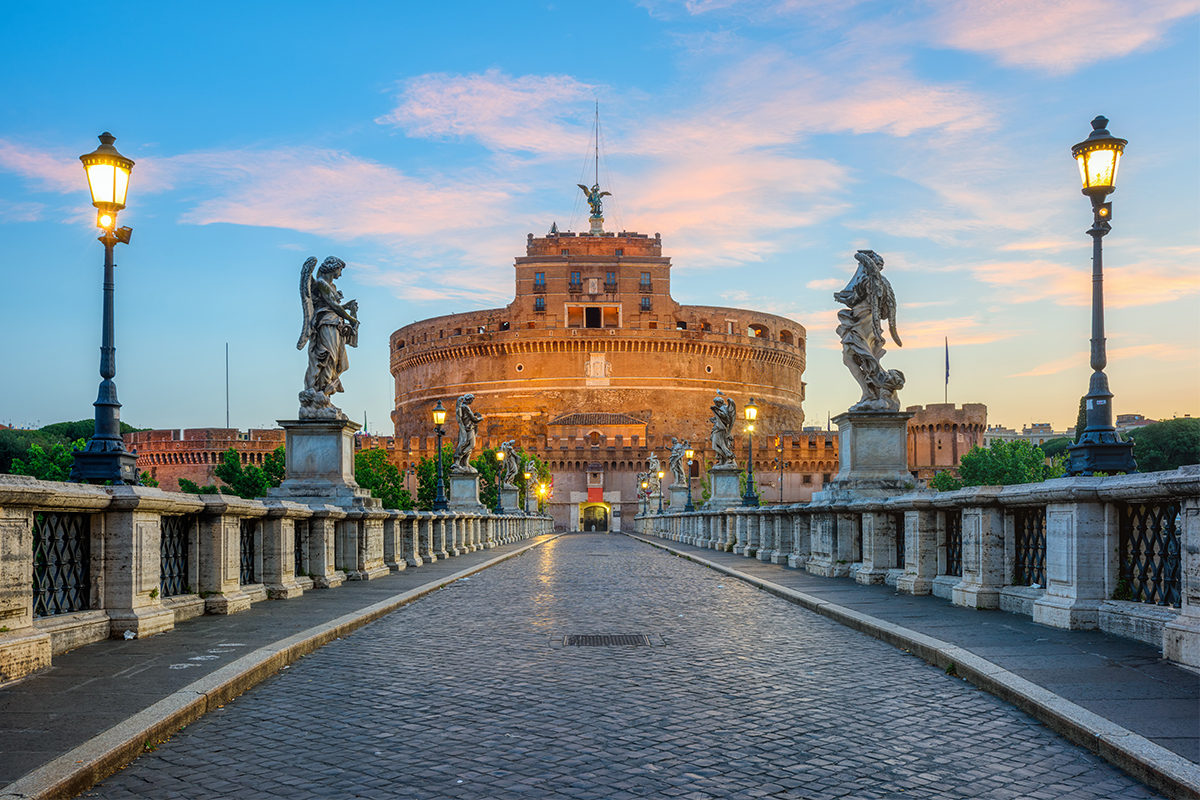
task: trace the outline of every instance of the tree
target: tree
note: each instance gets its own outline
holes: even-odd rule
[[[1087,410],[1086,405],[1087,399],[1085,395],[1080,400],[1077,415],[1077,419],[1074,438],[1074,443],[1078,443],[1084,432],[1087,426]]]
[[[420,510],[431,510],[433,502],[436,496],[436,458],[422,458],[415,468],[418,484],[418,491],[416,505]],[[453,446],[444,443],[442,450],[442,462],[445,487],[448,495],[449,479],[449,469],[453,455]]]
[[[1200,418],[1178,418],[1141,427],[1129,434],[1135,443],[1134,455],[1140,471],[1147,472],[1174,470],[1181,466],[1200,463]]]
[[[494,449],[488,448],[468,463],[479,471],[480,501],[486,508],[495,508],[497,496],[496,476],[498,468]],[[422,458],[416,468],[418,483],[417,508],[430,511],[436,494],[436,463],[434,458]],[[523,473],[529,470],[532,484],[543,482],[549,484],[551,478],[549,467],[534,455],[525,453],[520,447],[514,450],[519,460],[517,474],[514,484],[519,490],[530,490],[525,485]],[[449,445],[443,445],[443,470],[448,494],[449,470],[454,449]]]
[[[84,449],[86,442],[82,439],[76,439],[69,448],[61,442],[56,442],[47,449],[36,443],[30,445],[24,458],[14,458],[11,463],[11,474],[31,476],[40,480],[55,481],[67,481],[73,467],[75,451]]]
[[[1039,482],[1063,475],[1065,455],[1055,458],[1050,466],[1045,464],[1045,453],[1038,447],[1024,440],[1008,442],[997,440],[989,448],[973,447],[962,459],[959,470],[961,479],[956,481],[949,472],[939,472],[930,482],[930,488],[940,491],[947,491],[968,486],[989,485],[1007,485]]]
[[[403,485],[403,473],[388,459],[385,451],[380,449],[360,450],[355,456],[355,480],[364,488],[370,490],[373,496],[381,500],[384,508],[409,510],[415,507],[415,503],[410,492]]]
[[[220,490],[217,486],[212,484],[201,487],[189,479],[183,478],[179,478],[178,482],[181,492],[200,495],[205,494],[219,494]]]
[[[279,485],[282,480],[276,480],[263,469],[253,465],[243,466],[240,454],[232,447],[223,453],[223,462],[214,468],[215,475],[229,486],[232,493],[247,499],[252,499],[265,496],[268,489]],[[284,448],[280,446],[268,458],[273,456],[282,460]]]
[[[278,486],[286,479],[286,451],[285,446],[280,446],[266,456],[264,460],[263,471],[271,482],[272,487]]]
[[[1047,458],[1052,458],[1063,455],[1067,452],[1068,445],[1072,443],[1071,437],[1061,437],[1049,440],[1039,446]]]

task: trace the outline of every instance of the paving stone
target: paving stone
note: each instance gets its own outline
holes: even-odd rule
[[[1156,797],[1136,781],[1001,701],[905,653],[724,576],[618,535],[575,534],[428,596],[304,659],[186,729],[84,795],[99,798],[160,797],[164,787],[187,797],[240,797],[737,798],[1053,797],[1106,798]],[[562,647],[567,634],[645,634],[662,638],[663,646]]]

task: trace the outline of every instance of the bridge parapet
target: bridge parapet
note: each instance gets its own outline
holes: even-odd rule
[[[1173,471],[1122,476],[1061,478],[1034,484],[969,488],[943,493],[924,491],[893,497],[804,504],[641,515],[635,521],[642,534],[781,564],[826,577],[851,577],[862,584],[888,583],[904,594],[933,594],[960,606],[1001,609],[1026,615],[1041,624],[1068,629],[1098,629],[1162,647],[1164,659],[1200,668],[1200,464]]]
[[[144,637],[172,630],[177,623],[202,614],[233,615],[264,599],[291,599],[313,589],[336,588],[347,580],[368,580],[411,567],[553,532],[552,518],[540,515],[352,509],[275,500],[246,500],[230,495],[191,495],[131,486],[104,487],[41,481],[23,476],[0,475],[0,684],[50,666],[52,657],[84,644],[108,638]]]

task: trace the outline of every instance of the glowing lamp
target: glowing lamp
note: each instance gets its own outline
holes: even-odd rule
[[[439,400],[434,408],[432,412],[433,421],[436,426],[441,427],[444,423],[446,418],[447,412],[443,406],[441,401]]]
[[[1086,140],[1073,146],[1072,151],[1079,167],[1082,184],[1082,193],[1094,198],[1102,198],[1115,190],[1115,179],[1121,156],[1128,140],[1113,137],[1107,129],[1108,119],[1101,115],[1096,117],[1091,123],[1093,130]]]
[[[744,409],[744,417],[747,422],[754,423],[757,417],[758,409],[754,401],[754,398],[750,398],[748,403]]]
[[[99,147],[91,153],[80,156],[87,175],[93,204],[100,212],[98,219],[98,227],[111,228],[114,223],[116,214],[125,207],[130,172],[134,165],[134,161],[120,154],[112,145],[116,138],[106,131],[98,137],[101,143]]]
[[[694,449],[689,448],[685,450],[685,456],[689,461],[693,459],[694,453]]]
[[[505,453],[502,451],[496,451],[495,456],[497,462],[503,462],[505,458]]]

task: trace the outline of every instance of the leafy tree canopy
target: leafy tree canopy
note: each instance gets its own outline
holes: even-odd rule
[[[523,493],[534,491],[537,483],[551,483],[549,467],[533,454],[528,454],[518,447],[515,452],[520,460],[514,485]],[[497,497],[497,477],[498,466],[494,449],[488,448],[479,456],[468,462],[480,472],[480,501],[487,508],[494,508]],[[436,493],[436,461],[431,458],[423,458],[416,467],[418,483],[417,507],[422,510],[431,510]],[[449,468],[454,450],[449,444],[442,446],[443,472],[448,495],[449,477]],[[527,487],[523,475],[527,471],[531,473],[531,478]]]
[[[40,480],[55,481],[66,481],[70,474],[74,461],[73,453],[86,447],[85,439],[77,439],[68,447],[60,442],[56,442],[47,449],[36,443],[30,445],[23,458],[13,458],[11,464],[11,474],[31,476]]]
[[[989,485],[1008,485],[1039,482],[1055,477],[1060,477],[1064,472],[1064,457],[1060,456],[1049,465],[1045,464],[1046,456],[1042,449],[1024,440],[1017,440],[1009,442],[997,440],[988,448],[975,446],[962,459],[960,466],[961,479],[956,479],[948,472],[938,472],[930,482],[930,487],[938,491],[948,491],[968,486]]]
[[[1141,427],[1129,434],[1135,443],[1134,455],[1140,472],[1175,470],[1181,466],[1200,463],[1200,418],[1179,418]]]
[[[48,453],[55,444],[60,444],[69,449],[75,441],[81,439],[85,441],[94,434],[94,419],[71,422],[60,422],[44,426],[35,431],[0,429],[0,473],[24,474],[13,472],[12,465],[13,458],[21,458],[28,463],[27,453],[33,444],[39,445],[44,453]],[[122,434],[142,430],[121,422],[121,430]]]
[[[385,451],[380,449],[360,450],[355,456],[355,480],[364,488],[370,490],[373,496],[381,500],[384,508],[408,510],[415,507],[415,502],[411,494],[403,485],[404,474],[388,459]]]
[[[279,485],[282,481],[283,475],[282,465],[285,457],[285,448],[281,446],[264,458],[264,467],[242,464],[241,457],[236,449],[230,448],[222,454],[222,463],[213,468],[215,475],[228,486],[230,493],[249,499],[264,497],[269,489]],[[189,487],[198,488],[198,493],[211,493],[206,490],[218,488],[213,486],[198,487],[188,480]],[[180,485],[182,491],[191,492],[181,480]],[[220,487],[221,491],[225,492],[225,487]]]
[[[1061,437],[1049,440],[1039,446],[1047,458],[1053,458],[1067,453],[1067,448],[1074,440],[1070,437]]]

